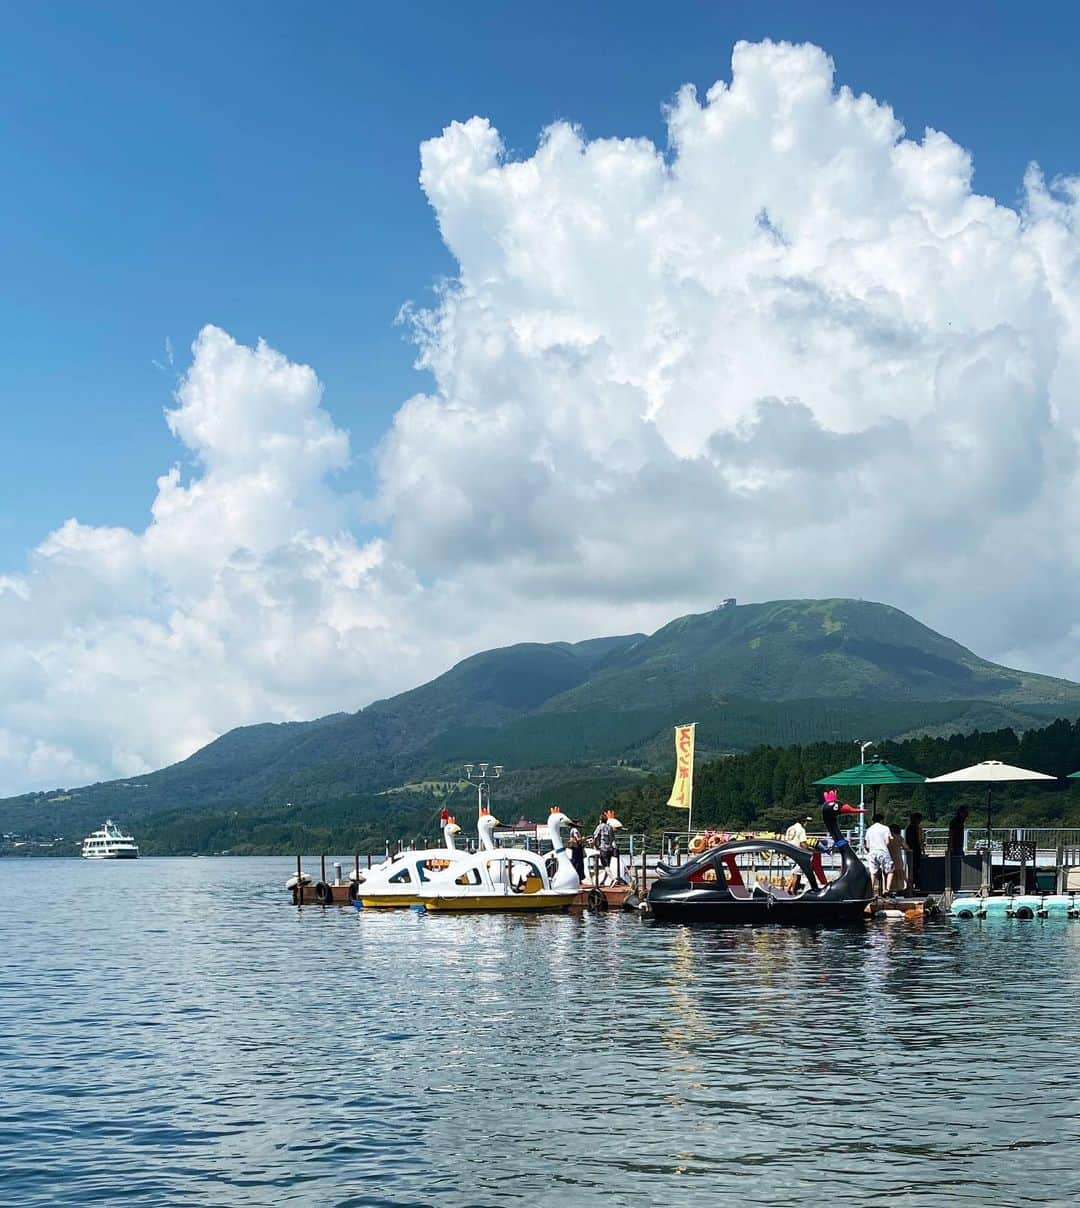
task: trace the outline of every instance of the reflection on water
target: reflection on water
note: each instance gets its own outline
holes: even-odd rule
[[[0,1140],[7,1202],[25,1204],[109,1202],[185,1204],[599,1204],[612,1196],[670,1203],[804,1204],[821,1196],[853,1204],[1074,1203],[1080,1195],[1073,1148],[1080,1138],[1076,1075],[1080,1046],[1080,924],[1063,921],[894,924],[842,930],[700,929],[660,925],[632,916],[469,917],[289,907],[282,888],[290,860],[143,860],[130,864],[8,860],[0,864],[0,1029]]]

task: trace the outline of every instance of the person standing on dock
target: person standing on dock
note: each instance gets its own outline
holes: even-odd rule
[[[966,806],[960,806],[948,824],[947,850],[949,865],[949,882],[951,890],[956,891],[960,889],[962,877],[962,859],[964,852],[964,840],[968,810]]]
[[[593,841],[598,853],[597,857],[598,867],[603,870],[601,879],[606,881],[610,880],[610,864],[615,852],[615,830],[611,823],[609,812],[605,811],[601,814],[600,820],[593,834]]]
[[[875,893],[883,897],[888,890],[890,877],[893,870],[893,863],[889,848],[891,833],[889,828],[885,823],[883,815],[875,813],[871,825],[866,831],[865,838],[869,867],[871,874]]]
[[[909,892],[916,894],[921,893],[922,865],[923,857],[925,850],[925,836],[922,824],[922,815],[918,812],[910,813],[909,822],[904,833],[904,840],[908,848],[910,865],[908,887]]]
[[[893,870],[889,878],[889,886],[890,896],[900,896],[905,892],[907,885],[907,874],[905,856],[905,846],[901,833],[901,829],[898,823],[889,824],[890,836],[888,847],[893,864]]]
[[[585,878],[584,842],[580,820],[571,820],[567,845],[571,862],[578,874],[579,880],[584,883]]]

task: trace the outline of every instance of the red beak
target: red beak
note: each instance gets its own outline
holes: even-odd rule
[[[842,804],[840,807],[838,812],[842,814],[861,814],[865,813],[865,809],[846,804]]]

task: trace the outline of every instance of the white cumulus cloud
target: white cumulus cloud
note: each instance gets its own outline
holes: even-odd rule
[[[410,656],[399,612],[416,588],[412,576],[391,565],[381,539],[361,544],[345,529],[345,511],[329,477],[348,457],[348,439],[323,409],[316,375],[263,345],[246,349],[210,326],[199,335],[167,422],[197,460],[197,474],[185,483],[176,467],[160,478],[151,521],[143,532],[86,526],[70,520],[35,549],[26,574],[0,582],[0,673],[7,688],[0,706],[0,767],[5,785],[19,787],[133,774],[178,759],[239,722],[309,718],[387,684],[385,660],[396,651],[408,672]]]
[[[500,559],[503,578],[524,598],[604,600],[616,615],[626,600],[652,600],[669,611],[701,605],[729,590],[753,598],[798,594],[854,594],[893,601],[991,652],[1009,649],[1061,669],[1047,651],[1067,634],[1078,604],[1075,541],[1062,527],[1075,497],[1080,337],[1076,180],[1048,187],[1033,168],[1018,210],[973,192],[971,155],[937,130],[909,140],[889,106],[834,86],[832,61],[815,46],[737,45],[730,83],[716,83],[703,98],[685,87],[668,107],[669,148],[641,140],[591,140],[568,124],[551,126],[531,159],[512,161],[487,119],[455,123],[422,147],[421,181],[461,272],[435,308],[415,316],[422,361],[435,375],[436,390],[403,406],[383,446],[381,501],[402,558],[447,573],[466,560]],[[1069,667],[1080,671],[1070,638]]]
[[[982,652],[1080,677],[1080,543],[1070,523],[1080,489],[1080,179],[1045,182],[1033,165],[1016,209],[973,192],[971,155],[937,130],[910,139],[889,106],[835,85],[831,60],[817,47],[767,43],[736,46],[729,82],[680,91],[667,108],[668,147],[642,139],[593,139],[563,122],[548,128],[530,158],[513,160],[486,118],[453,123],[421,148],[421,183],[460,271],[430,309],[409,312],[433,390],[405,402],[377,450],[378,484],[368,512],[380,535],[361,541],[334,476],[350,459],[348,438],[323,406],[316,374],[263,345],[245,349],[214,327],[200,333],[167,421],[196,467],[164,473],[144,531],[66,524],[38,545],[24,572],[0,578],[0,672],[9,688],[0,704],[0,778],[8,790],[138,772],[182,756],[232,725],[352,709],[439,671],[453,658],[498,641],[583,637],[652,625],[720,598],[852,594],[896,603]]]

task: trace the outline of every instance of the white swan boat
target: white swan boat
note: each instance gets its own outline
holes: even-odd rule
[[[101,828],[84,839],[81,852],[82,857],[88,859],[134,859],[138,857],[139,850],[132,836],[123,834],[119,828],[109,818]]]
[[[364,873],[358,888],[357,898],[364,908],[402,908],[420,904],[419,890],[424,885],[470,858],[470,853],[456,849],[455,838],[461,829],[452,816],[443,827],[445,847],[401,852]],[[485,808],[477,822],[481,845],[486,849],[494,849],[492,833],[496,821]]]
[[[562,840],[561,828],[570,821],[557,807],[552,807],[547,824],[553,851],[545,856],[520,848],[486,849],[419,887],[419,900],[429,911],[532,911],[564,909],[574,904],[582,885]],[[555,871],[549,874],[548,863],[554,857]]]

